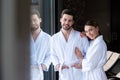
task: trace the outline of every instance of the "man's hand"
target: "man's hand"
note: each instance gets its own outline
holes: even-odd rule
[[[86,36],[85,32],[81,32],[80,35],[82,37]]]
[[[46,65],[42,64],[41,63],[42,70],[46,71],[47,69]]]
[[[82,64],[78,63],[73,64],[71,67],[75,67],[77,69],[81,69],[82,68]]]
[[[55,67],[55,70],[58,71],[59,71],[60,65],[61,64],[57,64]]]
[[[83,57],[81,52],[76,46],[75,51],[75,53],[79,60],[80,59],[82,62]]]
[[[69,69],[69,67],[65,65],[63,65],[62,67],[62,71],[64,69]]]

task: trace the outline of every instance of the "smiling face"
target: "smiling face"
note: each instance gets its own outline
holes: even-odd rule
[[[71,29],[74,23],[73,16],[72,15],[64,14],[63,14],[60,20],[62,28],[65,30],[67,30]]]
[[[37,14],[33,14],[32,16],[31,14],[31,30],[36,30],[40,27],[41,19],[42,18],[39,18]]]
[[[97,25],[97,27],[89,25],[85,25],[84,29],[87,37],[88,37],[93,40],[94,39],[99,35],[99,29]]]

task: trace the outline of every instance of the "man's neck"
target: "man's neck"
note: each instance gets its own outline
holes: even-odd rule
[[[61,31],[63,34],[67,42],[69,37],[69,36],[72,29],[71,27],[69,30],[64,30],[62,27]]]
[[[33,39],[36,40],[36,39],[41,31],[41,30],[40,26],[39,28],[33,31],[32,32]]]

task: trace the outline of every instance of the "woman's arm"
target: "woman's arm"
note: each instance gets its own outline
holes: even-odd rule
[[[79,58],[81,62],[83,58],[81,51],[76,47],[75,49],[75,53],[78,58],[78,60]]]

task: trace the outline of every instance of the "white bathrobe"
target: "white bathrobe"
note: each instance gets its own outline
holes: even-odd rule
[[[83,54],[84,56],[89,45],[88,39],[85,37],[81,38],[83,37],[80,37],[80,32],[76,31],[72,29],[69,36],[68,41],[66,41],[64,36],[62,32],[61,31],[53,35],[51,41],[53,42],[51,42],[52,58],[53,65],[56,66],[57,64],[61,64],[59,65],[62,66],[64,64],[70,67],[68,68],[70,69],[63,69],[62,71],[60,67],[59,74],[59,80],[82,80],[82,73],[81,69],[77,69],[70,66],[74,64],[74,63],[78,63],[80,62],[76,56],[75,53],[75,47],[78,47],[81,51]]]
[[[98,37],[94,40],[90,42],[90,45],[86,54],[85,60],[84,58],[82,62],[82,65],[83,77],[84,75],[83,80],[107,80],[106,75],[103,69],[104,64],[105,64],[107,59],[106,58],[106,54],[107,48],[105,43],[103,39],[103,36],[102,35]]]
[[[36,40],[34,41],[32,36],[31,34],[30,41],[30,50],[31,56],[30,54],[31,64],[31,80],[43,80],[44,79],[43,76],[43,71],[41,65],[42,64],[46,65],[47,66],[47,70],[45,71],[48,71],[49,67],[49,66],[51,63],[50,48],[50,37],[51,39],[50,35],[49,35],[46,33],[42,31],[41,31]]]

